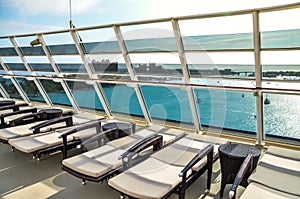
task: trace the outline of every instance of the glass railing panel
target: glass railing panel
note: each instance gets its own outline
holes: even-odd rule
[[[73,81],[67,81],[67,83],[76,101],[80,108],[85,108],[93,110],[98,110],[102,111],[104,110],[100,101],[97,95],[93,86],[91,85],[86,84],[85,82]]]
[[[45,55],[45,53],[42,47],[40,46],[37,46],[33,47],[21,47],[21,49],[23,53],[26,57],[26,55],[32,56],[34,55],[38,56],[41,55]]]
[[[56,104],[67,105],[71,106],[71,104],[61,84],[62,83],[51,81],[53,80],[41,79],[40,80],[40,81],[42,85],[47,93],[49,97],[52,102],[52,103]]]
[[[10,98],[22,99],[21,95],[19,93],[10,79],[6,79],[2,77],[0,77],[0,83],[4,88],[9,95]]]
[[[53,45],[70,44],[74,44],[73,40],[70,33],[69,32],[65,32],[63,33],[47,34],[43,35],[44,39],[45,40],[47,45]]]
[[[75,55],[79,54],[75,45],[76,44],[66,44],[62,45],[50,45],[48,46],[49,50],[50,51],[52,55]]]
[[[296,139],[300,142],[300,125],[299,127],[300,119],[300,95],[276,94],[271,94],[267,93],[269,94],[264,94],[264,129],[265,135],[267,140],[273,140],[276,138],[281,138]]]
[[[27,71],[27,70],[24,64],[22,63],[6,63],[6,65],[10,70],[17,71]]]
[[[54,72],[54,71],[50,63],[30,63],[30,65],[34,71],[49,72]]]
[[[253,53],[249,52],[187,52],[186,57],[188,65],[189,72],[192,77],[212,77],[233,78],[239,78],[254,79],[255,75],[255,70]]]
[[[110,106],[111,110],[114,114],[123,113],[135,116],[143,116],[143,114],[137,97],[134,88],[126,85],[119,84],[105,83],[101,83],[102,86],[106,97]]]
[[[184,88],[173,87],[157,86],[149,86],[143,85],[141,88],[148,110],[152,119],[156,119],[167,122],[168,121],[172,121],[182,123],[180,122],[186,123],[193,124],[193,121],[187,94]]]
[[[81,31],[78,31],[78,36],[82,43],[82,46],[86,54],[90,54],[109,53],[121,53],[114,31],[112,27],[110,28],[104,28]]]
[[[182,71],[181,64],[179,58],[179,54],[177,53],[140,53],[142,54],[136,53],[138,54],[131,53],[130,55],[133,67],[137,75],[140,76],[147,75],[147,76],[151,75],[155,77],[156,76],[170,76],[181,77],[183,76]]]
[[[16,37],[16,40],[23,54],[23,55],[27,56],[32,56],[37,55],[37,56],[41,55],[45,55],[45,53],[43,49],[40,44],[40,43],[33,45],[34,41],[38,41],[37,40],[36,36],[30,36],[26,37]]]
[[[195,88],[194,91],[195,99],[200,117],[200,121],[203,126],[212,128],[216,127],[222,129],[237,131],[250,132],[253,136],[256,131],[256,117],[255,98],[251,92],[244,92],[230,91],[223,89],[216,90],[208,89],[199,89]]]
[[[2,57],[4,62],[5,62],[5,63],[9,70],[16,71],[27,71],[27,70],[20,57],[16,57],[16,56],[14,57]]]
[[[294,50],[290,51],[262,51],[261,54],[261,58],[263,77],[264,80],[275,79],[279,80],[296,81],[294,82],[300,81],[300,61],[299,56],[300,50]]]
[[[69,32],[65,32],[67,33],[61,33],[46,35],[44,35],[44,38],[48,47],[49,50],[52,55],[74,55],[78,54],[78,53],[77,49]]]
[[[260,19],[261,41],[262,49],[267,48],[300,48],[300,36],[299,38],[300,30],[300,23],[296,20],[291,19],[296,19],[300,17],[300,8],[296,9],[275,11],[273,12],[260,13]]]
[[[121,53],[121,51],[119,47],[119,45],[117,41],[104,41],[102,42],[97,42],[83,43],[85,53],[90,54],[108,53]]]
[[[87,72],[84,65],[79,63],[60,63],[62,64],[57,64],[57,65],[59,68],[61,72],[66,73],[84,73],[86,74]]]
[[[28,98],[32,101],[45,102],[45,101],[38,89],[33,81],[30,81],[24,78],[16,78],[16,79],[26,94]]]
[[[58,67],[61,72],[63,71],[65,72],[69,70],[72,70],[72,65],[76,65],[78,67],[79,65],[79,68],[77,69],[84,68],[83,63],[80,56],[78,55],[61,55],[57,56],[52,56],[55,62],[57,67]],[[72,71],[74,71],[78,72],[79,71],[75,69]],[[62,68],[59,67],[63,66],[62,67]]]
[[[252,15],[248,14],[243,15],[233,16],[226,16],[210,18],[201,19],[185,20],[179,21],[181,31],[183,38],[183,42],[185,50],[222,50],[245,49],[253,49],[253,44],[252,29],[253,25],[252,19]]]
[[[0,50],[0,56],[18,56],[17,52],[15,51],[14,47],[1,47]]]
[[[87,30],[83,30],[77,31],[77,35],[80,41],[81,41],[84,43],[94,42],[105,41],[117,41],[113,27],[109,27],[111,28],[100,28]]]
[[[89,64],[95,74],[101,75],[103,74],[122,75],[128,75],[128,71],[126,66],[125,61],[122,54],[94,54],[86,56],[88,57]]]
[[[0,56],[18,56],[18,55],[13,46],[12,45],[12,44],[8,38],[1,38],[0,41]]]
[[[32,69],[32,70],[36,71],[45,72],[54,72],[54,71],[50,63],[48,58],[45,56],[26,56],[26,58]]]
[[[9,38],[0,38],[0,46],[1,48],[6,47],[13,47],[11,42],[10,42]]]
[[[172,24],[171,22],[163,22],[159,23],[155,23],[145,24],[126,26],[121,27],[123,37],[126,45],[129,52],[172,52],[177,51],[176,41],[174,35]]]

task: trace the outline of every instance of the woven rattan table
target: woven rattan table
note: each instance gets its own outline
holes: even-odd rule
[[[226,184],[231,184],[233,183],[237,173],[238,173],[240,167],[247,156],[248,154],[252,154],[253,156],[253,162],[252,167],[250,167],[245,176],[242,180],[240,185],[244,187],[246,187],[248,184],[247,180],[250,175],[255,168],[256,168],[258,160],[260,155],[260,151],[256,148],[252,146],[243,144],[224,144],[219,147],[220,160],[222,177],[221,180],[221,184],[220,197],[223,197],[224,187],[225,189]]]
[[[118,122],[110,122],[112,123],[107,123],[102,126],[103,131],[105,131],[111,129],[116,129],[115,133],[114,133],[107,135],[108,139],[111,140],[123,137],[129,135],[133,133],[135,133],[135,127],[132,123]]]

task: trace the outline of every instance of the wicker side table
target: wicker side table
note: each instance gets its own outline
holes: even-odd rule
[[[133,133],[135,133],[135,125],[131,123],[119,122],[110,122],[112,123],[107,123],[102,126],[102,130],[105,131],[111,129],[115,129],[117,130],[113,133],[107,135],[108,140],[112,140],[123,137],[129,135]]]
[[[253,161],[252,165],[246,173],[245,177],[242,180],[241,185],[245,188],[248,184],[247,180],[250,175],[255,168],[256,168],[258,160],[260,155],[260,151],[256,148],[252,146],[243,144],[224,144],[226,145],[221,145],[218,150],[220,155],[221,173],[222,173],[220,195],[221,199],[223,196],[224,189],[227,183],[228,184],[232,184],[234,181],[235,177],[238,172],[240,167],[247,156],[248,154],[252,154],[253,156]]]

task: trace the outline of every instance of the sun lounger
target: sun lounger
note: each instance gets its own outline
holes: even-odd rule
[[[84,185],[86,180],[96,182],[104,181],[128,168],[130,165],[135,164],[147,157],[151,154],[152,149],[157,150],[162,146],[166,146],[169,144],[185,135],[184,131],[155,126],[151,126],[140,130],[131,135],[108,142],[104,145],[100,147],[72,157],[64,160],[62,169],[75,176],[81,179]],[[91,141],[95,141],[96,137],[93,137],[80,145],[83,146]]]
[[[42,110],[36,113],[29,114],[25,116],[20,117],[11,121],[10,123],[12,127],[7,128],[3,129],[0,129],[0,141],[3,143],[7,143],[9,139],[30,135],[34,133],[44,132],[53,129],[65,126],[65,121],[68,126],[71,122],[72,118],[70,119],[68,118],[72,116],[67,116],[61,117],[62,111],[58,109],[45,109],[47,110]],[[48,120],[46,124],[45,128],[43,128],[35,129],[36,126],[44,122],[44,124],[46,120]],[[25,125],[18,125],[20,124],[24,124],[25,122]]]
[[[0,128],[4,128],[9,127],[9,122],[19,117],[21,117],[27,115],[29,114],[27,113],[35,113],[37,112],[37,108],[27,108],[29,109],[24,109],[8,113],[1,114],[0,117]]]
[[[28,113],[37,113],[38,111],[50,109],[58,109],[62,111],[62,115],[72,115],[75,113],[70,109],[63,108],[52,106],[53,107],[46,105],[38,105],[29,107],[25,106],[19,106],[12,112],[0,113],[0,128],[5,128],[10,127],[13,123],[13,125],[17,125],[17,124],[12,122],[14,120],[23,116],[25,116],[25,117],[30,114]],[[29,119],[28,119],[25,121],[29,123],[33,121],[35,120],[30,121]],[[22,123],[19,123],[18,125],[26,124],[24,123],[26,122]],[[36,119],[38,118],[33,118]]]
[[[67,148],[73,148],[84,140],[100,132],[101,121],[102,117],[90,114],[78,114],[71,116],[67,116],[72,118],[73,125],[66,125],[69,127],[54,130],[43,133],[36,134],[28,136],[11,139],[7,142],[14,148],[25,153],[32,153],[34,158],[40,159],[42,154],[45,154],[61,150],[62,151]],[[47,123],[42,123],[34,128],[35,132],[36,130],[46,127]],[[65,152],[62,155],[67,156]],[[66,147],[63,146],[65,142]]]
[[[142,162],[132,167],[120,174],[110,179],[108,183],[111,187],[120,192],[122,196],[126,196],[130,198],[167,198],[174,193],[177,193],[181,199],[185,197],[185,190],[207,170],[208,171],[207,180],[207,188],[210,189],[212,170],[212,164],[218,157],[217,149],[219,145],[227,143],[226,139],[210,137],[208,136],[194,134],[190,134],[168,146],[158,151]]]
[[[300,198],[300,151],[299,151],[271,146],[266,152],[260,160],[256,169],[250,176],[248,180],[249,184],[243,193],[240,198],[245,199],[255,198],[266,199],[272,198],[273,199],[279,199],[290,198],[288,199]],[[239,172],[229,194],[230,197],[233,198],[235,194],[236,189],[239,184],[239,179],[242,179],[248,164],[251,166],[251,160],[245,160],[243,166],[241,167]]]

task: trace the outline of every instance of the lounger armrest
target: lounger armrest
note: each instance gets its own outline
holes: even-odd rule
[[[194,157],[185,167],[179,174],[179,177],[183,177],[184,179],[186,177],[186,173],[197,163],[206,156],[207,156],[211,155],[212,157],[214,147],[212,146],[214,145],[210,145],[206,146],[203,150],[202,148]]]
[[[17,104],[4,106],[0,107],[0,110],[7,110],[12,109],[14,111],[18,111],[19,109],[19,107],[29,106],[29,104],[25,103],[20,103],[22,104]]]
[[[37,112],[37,108],[28,108],[30,109],[25,109],[9,113],[2,114],[0,115],[1,119],[2,117],[6,117],[15,115],[25,113],[35,113]]]
[[[249,167],[251,168],[253,163],[253,155],[249,154],[244,160],[236,176],[231,188],[229,192],[229,198],[234,198],[236,191],[236,190],[243,178],[247,171],[248,171]]]
[[[39,133],[40,133],[40,129],[44,127],[52,125],[57,123],[66,122],[66,126],[72,126],[73,124],[72,116],[62,116],[64,117],[60,117],[49,120],[39,124],[30,128],[29,130],[32,130],[34,134]]]
[[[123,159],[123,163],[128,164],[131,160],[134,155],[138,153],[151,146],[153,146],[153,150],[155,151],[160,149],[162,147],[163,143],[163,136],[161,135],[156,134],[154,135],[148,136],[148,137],[135,144],[131,147],[128,150],[118,157],[119,160]]]
[[[30,113],[24,116],[22,116],[10,121],[9,124],[12,126],[16,126],[22,124],[22,122],[23,122],[30,119],[35,120],[39,119],[38,118],[38,114],[40,113]]]
[[[5,117],[7,117],[20,114],[27,113],[36,113],[37,111],[37,109],[35,108],[29,108],[31,109],[26,109],[13,112],[9,113],[1,114],[0,117],[1,123],[1,127],[4,127],[5,125]]]
[[[99,120],[92,122],[78,126],[73,128],[69,130],[68,130],[59,136],[59,138],[62,138],[63,139],[67,137],[67,136],[83,130],[95,127],[98,128],[96,127],[101,127],[101,121]]]
[[[99,132],[101,132],[101,122],[102,121],[99,120],[86,124],[81,125],[66,131],[66,132],[60,135],[59,138],[63,139],[63,159],[66,159],[67,157],[68,145],[68,141],[67,136],[68,136],[77,132],[87,129],[92,128],[94,127],[99,128]],[[98,133],[98,130],[97,131]],[[78,149],[78,146],[77,147]]]

